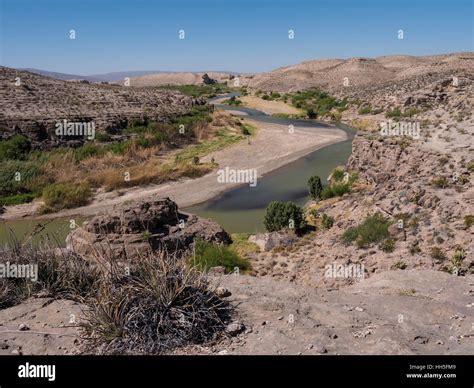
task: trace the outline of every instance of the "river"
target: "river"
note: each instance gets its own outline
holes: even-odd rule
[[[324,184],[331,171],[338,166],[345,165],[351,153],[352,141],[355,131],[342,124],[336,125],[348,134],[347,140],[319,149],[297,160],[267,174],[259,178],[256,187],[245,185],[226,192],[220,196],[202,203],[181,210],[215,220],[227,231],[231,233],[254,233],[264,231],[263,220],[265,209],[269,202],[277,200],[282,201],[292,201],[302,206],[309,200],[307,185],[308,179],[314,175],[320,176]],[[70,230],[70,220],[60,218],[52,220],[19,220],[0,223],[0,247],[14,240],[25,241],[34,229],[40,230],[31,239],[36,244],[47,238],[54,244],[63,245],[66,237]],[[237,111],[256,121],[304,127],[313,127],[316,120],[304,120],[273,117],[255,109],[219,104],[215,104],[216,108]],[[219,96],[208,101],[212,103],[223,97],[229,98],[239,93],[231,93],[224,96]],[[84,219],[76,219],[77,226],[81,224]],[[317,122],[318,126],[329,126],[325,123]]]

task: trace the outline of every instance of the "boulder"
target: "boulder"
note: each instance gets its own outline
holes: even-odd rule
[[[283,231],[273,232],[254,235],[249,237],[249,242],[253,242],[259,247],[261,251],[269,251],[277,247],[282,246],[286,247],[290,245],[298,239],[298,238],[293,231]]]
[[[66,240],[67,248],[86,257],[91,257],[95,255],[104,255],[116,258],[134,258],[150,249],[155,250],[164,249],[182,252],[187,251],[197,238],[209,242],[227,244],[231,242],[230,236],[215,222],[192,215],[179,212],[176,203],[168,198],[161,198],[152,201],[142,202],[116,208],[109,214],[101,214],[86,222],[69,234]]]

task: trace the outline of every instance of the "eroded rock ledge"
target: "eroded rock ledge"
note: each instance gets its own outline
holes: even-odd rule
[[[67,248],[85,256],[98,255],[107,255],[116,258],[134,258],[150,249],[186,250],[190,248],[196,238],[209,242],[227,244],[232,241],[226,231],[215,222],[192,215],[179,212],[177,204],[168,198],[160,198],[152,201],[141,202],[115,208],[110,214],[101,214],[84,223],[82,227],[76,229],[66,238]]]

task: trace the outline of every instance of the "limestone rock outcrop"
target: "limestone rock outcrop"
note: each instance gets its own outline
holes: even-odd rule
[[[117,208],[110,214],[101,214],[86,222],[80,227],[74,230],[66,239],[67,248],[84,256],[105,255],[114,258],[134,258],[150,250],[166,249],[173,252],[176,250],[183,251],[190,249],[195,240],[199,239],[209,242],[227,244],[231,242],[230,236],[215,222],[192,215],[179,212],[177,204],[168,198],[160,198],[152,201],[136,203],[130,205]]]

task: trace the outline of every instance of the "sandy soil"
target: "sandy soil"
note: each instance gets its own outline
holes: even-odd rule
[[[238,144],[210,154],[201,159],[206,162],[214,158],[219,168],[204,176],[196,179],[185,179],[159,185],[150,185],[106,193],[101,191],[89,205],[52,214],[44,215],[38,218],[51,218],[77,216],[89,216],[106,211],[116,205],[137,200],[145,200],[155,197],[169,197],[183,207],[203,202],[217,196],[230,189],[239,185],[239,183],[221,183],[217,182],[218,170],[228,167],[235,170],[256,169],[258,177],[298,159],[305,155],[323,147],[345,140],[347,136],[345,132],[335,127],[325,128],[317,126],[313,127],[295,127],[294,132],[290,133],[287,126],[276,124],[263,123],[248,119],[249,123],[258,129],[256,135],[248,141],[244,141]],[[36,201],[32,203],[10,207],[1,217],[6,220],[12,220],[27,217],[34,217],[40,202]]]

